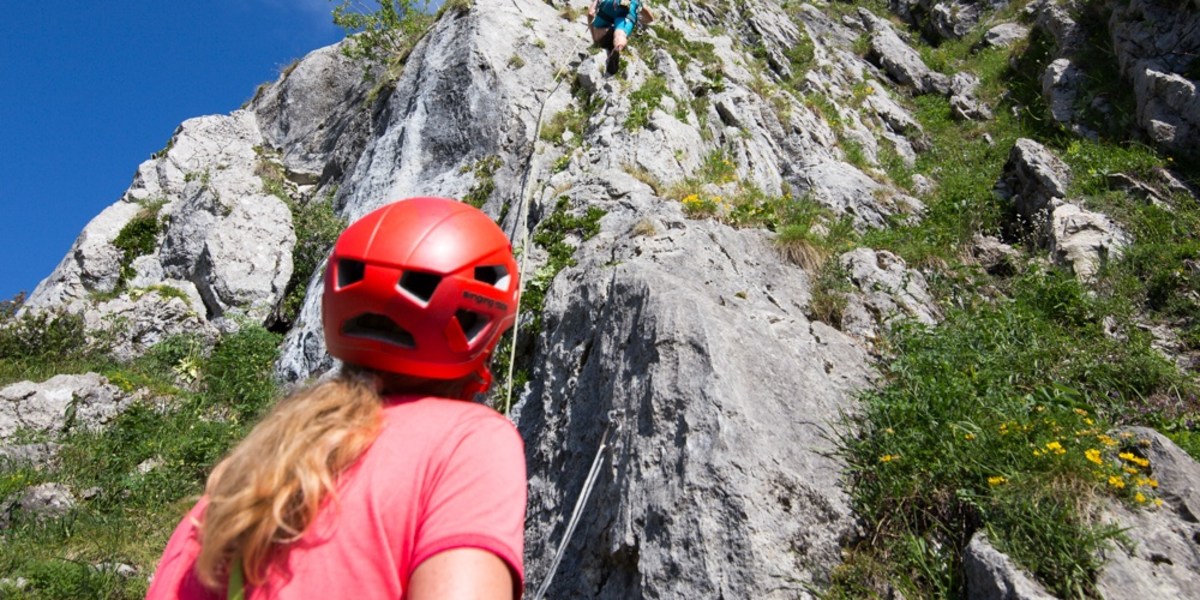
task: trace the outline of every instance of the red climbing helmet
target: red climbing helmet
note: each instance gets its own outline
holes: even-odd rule
[[[491,379],[486,362],[499,338],[515,322],[518,276],[510,242],[500,228],[482,211],[451,199],[423,197],[397,201],[370,213],[348,227],[336,242],[325,273],[323,301],[323,324],[328,353],[342,361],[389,372],[439,379],[456,379],[475,371],[486,388]]]

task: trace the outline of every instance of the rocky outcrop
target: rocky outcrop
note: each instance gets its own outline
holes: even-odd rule
[[[838,260],[856,291],[848,295],[841,322],[842,330],[865,340],[877,340],[886,328],[898,320],[910,319],[931,326],[940,320],[940,312],[928,290],[924,276],[908,267],[901,258],[890,252],[860,248],[842,255]]]
[[[1020,568],[1007,556],[992,546],[986,535],[980,532],[975,534],[963,552],[963,573],[967,597],[973,600],[1055,600],[1056,596],[1046,591],[1044,587]]]
[[[39,384],[31,382],[19,382],[0,389],[0,444],[6,443],[17,432],[57,434],[71,429],[90,430],[106,424],[132,402],[133,398],[121,391],[97,373],[82,375],[59,375]]]
[[[986,14],[1008,4],[1008,0],[890,0],[889,5],[893,12],[920,28],[934,40],[950,40],[962,38],[976,28]]]
[[[1137,103],[1137,122],[1151,140],[1168,150],[1185,155],[1200,156],[1200,99],[1195,79],[1200,63],[1200,7],[1193,4],[1158,0],[1133,0],[1114,3],[1108,26],[1121,73],[1132,83]]]
[[[1102,214],[1086,210],[1066,200],[1070,182],[1070,168],[1040,144],[1028,139],[1018,139],[1014,145],[997,186],[997,192],[1014,206],[1018,222],[1012,225],[1017,234],[1048,250],[1055,263],[1070,267],[1081,280],[1091,280],[1106,263],[1119,257],[1131,241],[1113,220]]]

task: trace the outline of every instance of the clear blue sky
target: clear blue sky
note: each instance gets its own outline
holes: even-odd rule
[[[86,223],[118,198],[129,185],[138,165],[166,144],[177,125],[190,117],[231,112],[252,96],[258,84],[277,79],[281,67],[315,49],[336,42],[344,33],[331,22],[332,1],[324,0],[122,0],[118,2],[7,2],[0,20],[0,245],[0,301],[22,290],[29,292],[56,267]]]

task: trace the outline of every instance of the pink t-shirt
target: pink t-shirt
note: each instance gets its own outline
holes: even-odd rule
[[[360,460],[342,477],[336,501],[328,503],[304,538],[290,547],[282,569],[272,569],[265,585],[247,589],[246,599],[355,598],[404,598],[411,574],[423,561],[440,552],[463,547],[486,549],[504,560],[513,571],[517,596],[523,587],[523,531],[526,500],[525,458],[521,439],[510,421],[490,408],[469,402],[434,398],[395,397],[384,407],[382,433]],[[175,530],[154,576],[147,599],[222,599],[226,590],[212,591],[202,587],[192,568],[199,551],[195,522],[202,518],[206,500],[201,500]]]

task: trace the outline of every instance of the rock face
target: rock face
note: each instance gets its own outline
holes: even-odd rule
[[[83,375],[59,375],[40,384],[29,382],[15,383],[0,390],[0,444],[7,442],[18,431],[49,433],[59,433],[71,428],[94,429],[101,426],[118,414],[132,399],[99,375],[91,373]]]
[[[1066,200],[1071,179],[1069,167],[1043,146],[1029,139],[1019,139],[1015,143],[997,186],[997,192],[1013,204],[1019,222],[1013,225],[1020,235],[1047,249],[1055,262],[1071,268],[1081,280],[1090,280],[1109,261],[1120,257],[1129,240],[1126,234],[1107,216],[1084,209]]]
[[[1200,60],[1200,10],[1194,3],[1182,3],[1165,0],[1134,0],[1114,3],[1109,26],[1114,49],[1122,74],[1132,82],[1137,102],[1137,121],[1152,141],[1173,152],[1191,156],[1200,156],[1200,104],[1195,77]]]
[[[963,554],[963,564],[966,593],[971,600],[1055,600],[1056,597],[1014,564],[1010,558],[993,547],[984,534],[978,532],[971,540]]]
[[[810,289],[804,273],[779,261],[762,234],[689,224],[676,210],[663,211],[648,190],[635,190],[628,196],[610,201],[604,231],[579,251],[580,264],[562,273],[551,290],[544,323],[547,354],[516,414],[526,439],[531,473],[527,542],[531,583],[540,583],[583,482],[584,471],[607,428],[611,445],[590,503],[548,596],[553,597],[806,597],[806,585],[822,583],[837,562],[838,546],[856,534],[845,496],[837,492],[838,466],[823,453],[831,448],[831,427],[849,395],[869,378],[863,351],[842,333],[803,316]],[[659,233],[630,239],[624,232],[649,213],[663,224]]]
[[[849,295],[848,304],[842,319],[842,331],[869,340],[877,339],[883,332],[883,327],[902,319],[912,319],[931,326],[940,320],[940,313],[932,297],[928,291],[925,279],[919,272],[909,269],[902,259],[888,251],[877,251],[867,248],[860,248],[840,256],[840,262],[857,291]]]

